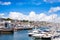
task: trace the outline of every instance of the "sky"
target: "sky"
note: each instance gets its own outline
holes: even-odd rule
[[[15,19],[22,20],[36,21],[51,21],[54,22],[52,21],[59,22],[60,20],[60,0],[0,0],[0,17],[7,18]]]

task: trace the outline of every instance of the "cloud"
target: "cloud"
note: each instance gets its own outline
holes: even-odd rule
[[[44,0],[44,2],[51,3],[53,3],[60,2],[60,0]]]
[[[60,17],[57,17],[54,21],[58,23],[60,23]]]
[[[0,13],[0,18],[6,18],[4,13]]]
[[[0,5],[10,5],[12,3],[10,2],[4,2],[0,1]]]
[[[60,16],[59,18],[57,14],[52,14],[48,15],[44,13],[37,14],[33,11],[32,11],[28,14],[30,15],[24,15],[23,13],[17,12],[9,12],[9,13],[8,17],[12,19],[20,20],[24,20],[35,21],[45,21],[52,22],[56,22],[60,23]],[[0,17],[5,17],[6,18],[4,15],[6,14],[0,14],[1,15],[3,15]]]
[[[54,12],[60,11],[60,7],[52,7],[51,9],[50,7],[49,13]]]
[[[17,12],[10,12],[9,14],[9,18],[21,20],[28,20],[35,21],[37,18],[36,14],[37,15],[35,12],[32,11],[28,14],[30,15],[24,15],[23,13]]]
[[[22,13],[16,12],[10,12],[9,17],[9,18],[14,19],[23,19],[24,15]]]
[[[28,14],[30,15],[24,15],[23,13],[17,12],[10,12],[9,17],[9,18],[14,19],[23,20],[36,21],[46,21],[53,22],[56,18],[57,20],[57,14],[54,14],[48,15],[44,13],[37,14],[33,11],[32,11]]]
[[[31,19],[28,20],[33,20],[31,21],[36,20],[36,18],[37,14],[34,12],[32,11],[30,12],[28,17]]]
[[[55,19],[57,18],[57,14],[54,14],[48,15],[44,13],[41,13],[38,18],[40,22],[41,21],[47,21],[51,22]]]
[[[0,16],[3,16],[4,14],[5,13],[1,13]]]

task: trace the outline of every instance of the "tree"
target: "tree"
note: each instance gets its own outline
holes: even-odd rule
[[[11,21],[13,19],[8,18],[3,20],[9,21],[10,20]]]
[[[27,20],[21,20],[21,22],[30,22]]]

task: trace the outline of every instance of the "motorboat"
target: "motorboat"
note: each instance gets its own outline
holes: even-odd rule
[[[39,30],[35,29],[28,33],[29,36],[32,36],[34,34],[38,34],[39,32]]]

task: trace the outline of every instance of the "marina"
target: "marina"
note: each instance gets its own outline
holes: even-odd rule
[[[47,29],[39,30],[38,32],[38,29],[32,30],[32,32],[28,33],[28,35],[34,38],[41,39],[42,40],[46,39],[46,40],[50,39],[48,40],[54,40],[52,39],[59,38],[60,36],[60,32],[59,34],[55,28],[53,31],[52,27],[50,30],[50,27],[48,31],[46,26],[45,28]],[[51,31],[51,29],[52,29],[52,30]]]
[[[0,34],[0,40],[5,40],[3,39],[8,40],[40,40],[42,39],[37,38],[33,38],[28,36],[28,32],[31,30],[20,30],[22,31],[17,31],[13,33],[15,34]],[[59,40],[60,38],[56,38],[52,40],[57,40],[58,39]],[[49,39],[45,39],[45,37],[43,40],[51,40]],[[23,38],[23,36],[24,36],[24,37]]]
[[[60,0],[0,0],[0,40],[60,40]]]
[[[30,22],[21,22],[21,21],[17,20],[14,21],[14,22],[12,22],[13,20],[8,20],[7,22],[6,20],[2,19],[4,21],[0,23],[0,35],[3,36],[5,35],[5,36],[8,35],[9,36],[9,35],[12,35],[13,37],[12,40],[19,40],[20,38],[22,38],[21,40],[25,40],[28,39],[28,40],[56,40],[58,38],[59,39],[60,38],[60,30],[58,28],[59,26],[58,24],[55,25],[55,24],[50,25],[49,23],[48,25],[45,25],[46,24],[46,21],[45,24],[42,22],[42,25],[41,25],[41,22],[39,23],[39,22],[32,22],[31,24]],[[26,35],[26,38],[24,37],[25,39],[23,39],[23,36]],[[14,38],[17,37],[16,39]],[[15,33],[18,33],[18,34]],[[18,34],[20,34],[18,35]],[[19,36],[19,35],[21,35]],[[2,40],[2,39],[0,38]],[[53,29],[54,28],[54,29]],[[17,37],[18,36],[18,37]]]

